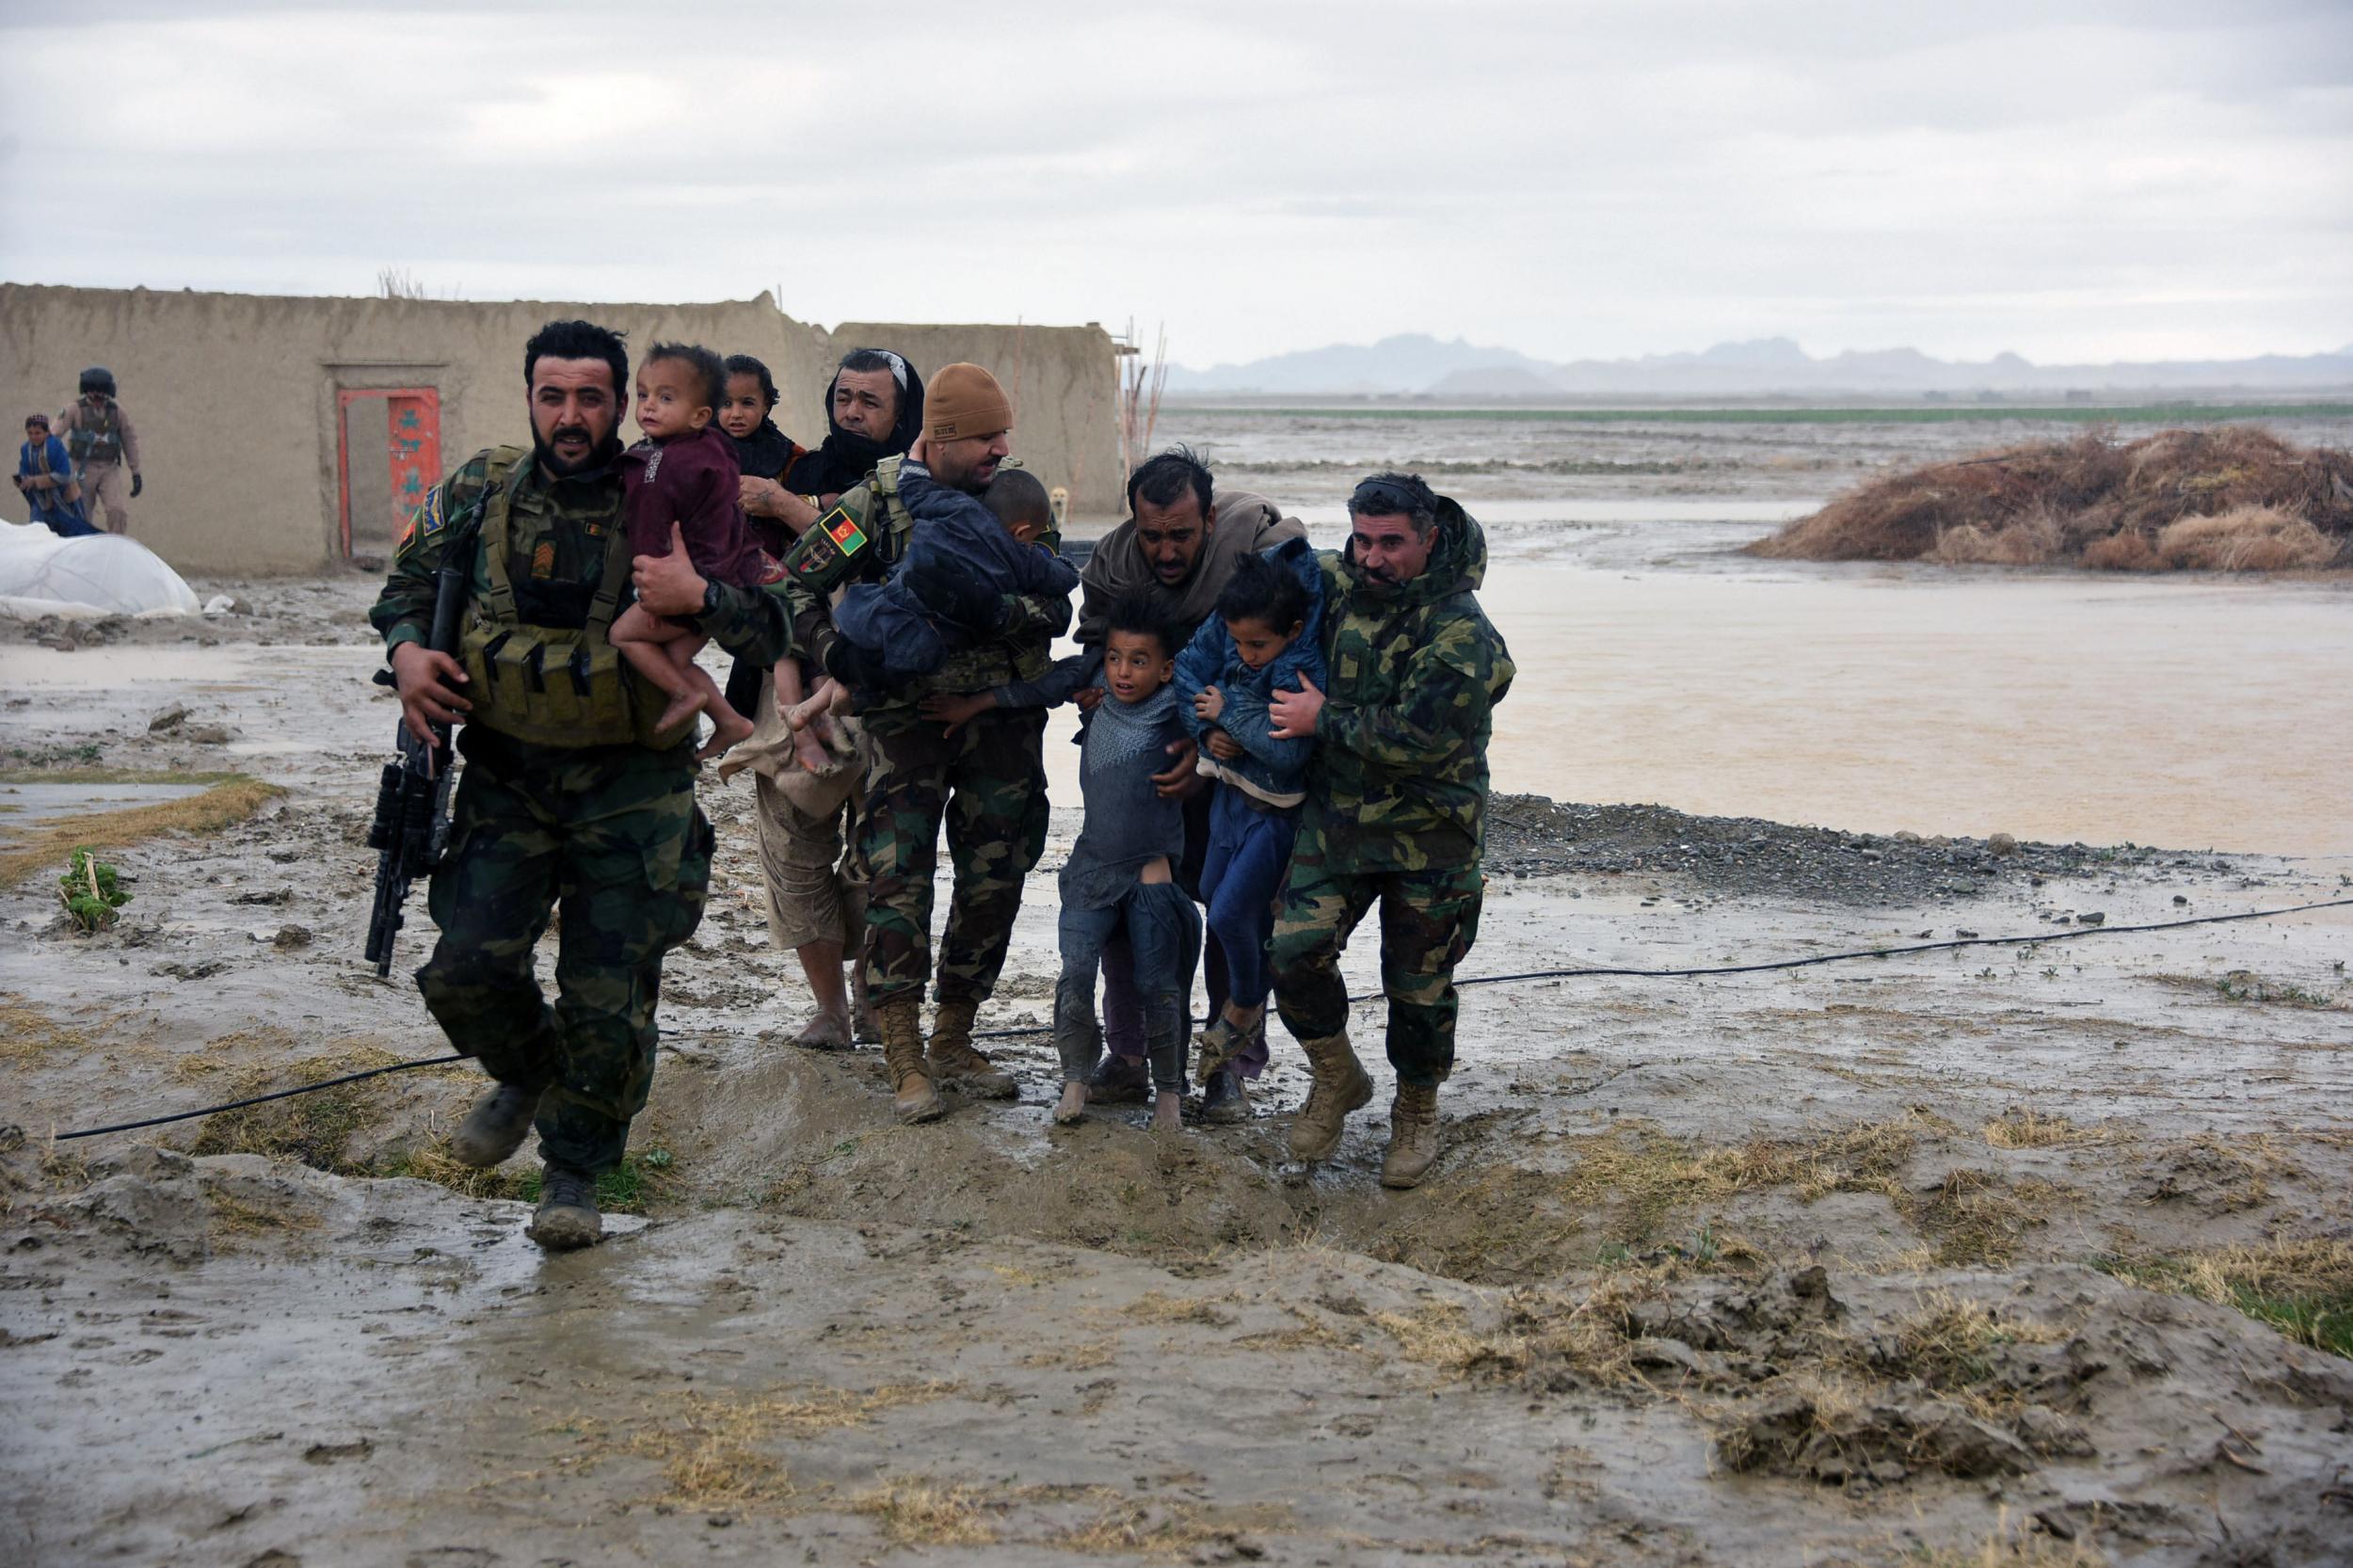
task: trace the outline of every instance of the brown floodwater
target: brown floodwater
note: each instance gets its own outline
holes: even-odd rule
[[[2319,855],[2353,853],[2353,587],[2342,583],[2110,576],[2060,571],[1754,562],[1732,550],[1811,504],[1635,501],[1475,504],[1495,545],[1482,601],[1510,645],[1520,676],[1497,716],[1492,756],[1495,788],[1582,802],[1635,802],[1859,831],[1895,831]],[[1048,744],[1057,802],[1076,801],[1075,748]],[[1302,508],[1320,545],[1340,542],[1337,508]],[[1075,727],[1065,710],[1048,732],[1059,740]]]

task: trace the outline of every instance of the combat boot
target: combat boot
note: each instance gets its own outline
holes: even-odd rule
[[[976,998],[944,998],[938,1003],[927,1050],[928,1069],[934,1080],[977,1097],[1008,1099],[1017,1096],[1016,1080],[969,1043],[978,1002]]]
[[[1391,1132],[1380,1179],[1385,1189],[1409,1189],[1417,1186],[1439,1153],[1435,1085],[1416,1085],[1400,1081],[1391,1109]]]
[[[452,1136],[451,1156],[460,1164],[475,1168],[491,1168],[504,1161],[518,1150],[532,1127],[544,1088],[501,1081],[480,1098]]]
[[[901,1124],[935,1121],[948,1111],[925,1070],[923,1043],[920,1030],[920,995],[912,993],[897,996],[878,1006],[877,1013],[883,1037],[883,1051],[894,1096],[894,1112]]]
[[[1346,1114],[1370,1102],[1374,1087],[1352,1048],[1345,1032],[1302,1043],[1313,1073],[1309,1096],[1291,1123],[1289,1143],[1293,1159],[1309,1163],[1328,1160],[1338,1146]]]
[[[601,1239],[601,1221],[596,1201],[596,1178],[584,1171],[551,1163],[545,1168],[539,1203],[527,1232],[530,1239],[548,1251],[568,1251],[593,1245]]]

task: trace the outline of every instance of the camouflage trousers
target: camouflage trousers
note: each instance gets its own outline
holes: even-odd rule
[[[648,1097],[658,1039],[655,1018],[664,956],[691,935],[702,918],[713,837],[694,798],[694,775],[683,747],[661,753],[634,746],[562,750],[527,746],[495,734],[469,729],[460,738],[467,764],[458,783],[449,854],[432,877],[428,905],[440,937],[416,979],[428,1007],[456,1049],[473,1056],[499,1081],[546,1088],[536,1121],[545,1159],[596,1174],[620,1163],[631,1122]],[[534,973],[534,951],[559,904],[561,914],[553,1006],[548,1004]]]
[[[1401,1082],[1434,1086],[1451,1072],[1458,1002],[1452,971],[1474,944],[1484,890],[1480,857],[1420,870],[1364,870],[1331,868],[1313,834],[1300,836],[1281,890],[1270,949],[1275,1003],[1285,1026],[1300,1040],[1317,1039],[1344,1032],[1350,1007],[1337,963],[1350,936],[1376,902],[1380,903],[1381,980],[1387,1004],[1386,1052]]]
[[[1042,753],[1042,710],[987,710],[948,736],[937,722],[916,719],[866,726],[873,750],[859,842],[868,872],[866,939],[859,958],[875,1006],[921,989],[931,971],[929,936],[938,836],[944,823],[953,878],[951,906],[940,944],[936,997],[984,1000],[995,989],[1022,897],[1024,879],[1042,855],[1048,813]]]

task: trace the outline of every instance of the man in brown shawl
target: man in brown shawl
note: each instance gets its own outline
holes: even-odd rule
[[[1130,519],[1102,537],[1081,573],[1082,603],[1077,639],[1090,649],[1100,649],[1111,605],[1130,593],[1142,593],[1185,640],[1210,616],[1238,559],[1305,535],[1304,525],[1257,494],[1237,491],[1215,495],[1211,472],[1189,448],[1178,446],[1159,454],[1135,470],[1128,485]],[[1132,960],[1122,937],[1105,949],[1103,1014],[1108,1054],[1089,1086],[1096,1102],[1141,1101],[1149,1092],[1141,1001],[1134,988]],[[1155,777],[1161,794],[1186,797],[1186,849],[1178,881],[1196,899],[1208,842],[1208,780],[1194,773],[1194,744],[1190,740],[1171,746],[1170,767]],[[1249,1115],[1244,1081],[1262,1072],[1267,1057],[1263,1034],[1212,1077],[1205,1091],[1203,1113],[1211,1120],[1239,1120]],[[1211,1013],[1222,1004],[1226,990],[1223,961],[1211,946],[1207,978]],[[1090,709],[1101,693],[1092,688],[1078,696]]]

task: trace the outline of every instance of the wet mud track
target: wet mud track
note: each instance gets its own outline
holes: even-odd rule
[[[780,1043],[803,1018],[789,957],[766,952],[743,790],[706,789],[724,846],[710,917],[665,983],[665,1049],[618,1234],[590,1253],[548,1259],[520,1239],[520,1174],[469,1182],[435,1156],[475,1085],[461,1069],[412,1073],[141,1139],[49,1144],[47,1133],[442,1050],[411,989],[363,970],[366,792],[390,719],[366,645],[322,646],[326,619],[195,648],[126,638],[43,661],[112,660],[13,687],[0,745],[67,765],[254,772],[291,792],[212,838],[152,840],[116,853],[135,897],[113,934],[65,935],[38,878],[1,894],[0,1189],[0,1549],[11,1561],[215,1564],[1130,1561],[1798,1563],[1975,1561],[1989,1541],[2036,1562],[2332,1562],[2353,1523],[2344,1475],[2353,1366],[2244,1310],[2326,1287],[2353,1236],[2350,912],[1686,983],[1554,981],[1465,990],[1461,1066],[1442,1097],[1447,1154],[1419,1192],[1380,1192],[1381,1101],[1353,1119],[1337,1160],[1310,1174],[1286,1163],[1280,1130],[1305,1082],[1285,1039],[1252,1123],[1155,1140],[1132,1109],[1048,1131],[1053,1059],[1042,1034],[1000,1042],[1023,1098],[898,1128],[873,1052],[811,1055]],[[2121,924],[2336,896],[2349,865],[2254,856],[2038,856],[1529,802],[1509,804],[1474,971],[1743,962],[1951,935]],[[1043,1022],[1054,974],[1050,877],[1077,825],[1061,810],[986,1026]],[[1750,852],[1828,871],[1748,878]],[[1357,943],[1351,984],[1372,991],[1374,952]],[[1356,1015],[1378,1079],[1379,1015]],[[187,720],[146,728],[175,693]],[[414,905],[403,966],[427,940]]]

